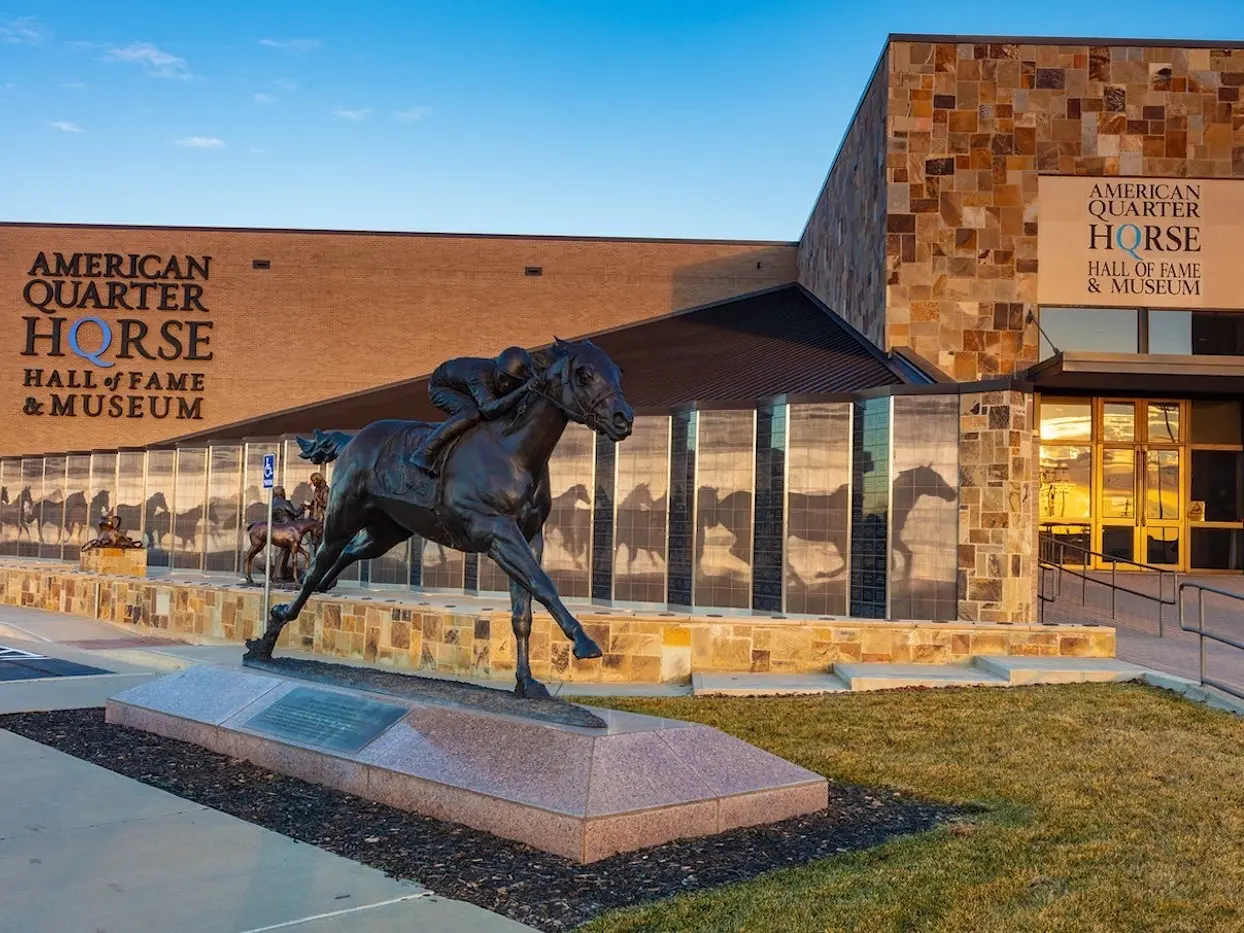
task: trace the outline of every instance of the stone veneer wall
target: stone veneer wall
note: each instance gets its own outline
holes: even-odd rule
[[[896,40],[889,47],[889,82],[885,347],[908,345],[961,382],[1012,373],[1037,361],[1037,329],[1024,323],[1028,312],[1037,312],[1038,173],[1180,177],[1244,177],[1244,49],[1015,44],[929,43]],[[871,113],[862,126],[872,133]]]
[[[693,672],[821,672],[837,661],[948,663],[979,655],[1071,656],[1114,657],[1115,633],[1109,626],[936,623],[842,620],[695,619],[610,613],[595,609],[581,612],[580,621],[605,652],[603,658],[581,661],[571,658],[568,642],[545,613],[534,618],[530,647],[533,673],[543,679],[597,682],[686,682]],[[361,658],[400,668],[430,670],[476,677],[511,677],[516,663],[509,611],[465,613],[371,598],[319,596],[311,598],[300,617],[284,629],[278,647],[336,657]],[[238,643],[259,633],[262,593],[250,588],[202,586],[87,574],[51,568],[6,564],[0,567],[0,603],[97,618],[145,632]]]
[[[872,76],[800,240],[798,254],[799,282],[875,344],[883,345],[885,318],[885,293],[883,271],[885,260],[885,183],[887,72],[884,55]]]
[[[1037,618],[1037,494],[1032,395],[1010,390],[962,394],[960,405],[959,619],[992,622],[1029,622]]]

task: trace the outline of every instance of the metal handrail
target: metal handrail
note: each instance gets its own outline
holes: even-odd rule
[[[1226,636],[1205,631],[1204,600],[1203,596],[1206,592],[1230,598],[1244,603],[1244,594],[1190,581],[1186,581],[1178,585],[1179,621],[1181,630],[1198,634],[1199,654],[1199,676],[1200,684],[1214,687],[1244,700],[1244,690],[1207,677],[1205,673],[1206,663],[1205,642],[1207,638],[1211,640],[1244,651],[1244,643]],[[1194,629],[1185,624],[1185,604],[1183,593],[1185,589],[1195,589],[1197,593],[1197,606],[1198,612],[1197,625]]]
[[[1111,595],[1111,620],[1117,619],[1117,595],[1119,591],[1158,603],[1158,636],[1164,637],[1164,607],[1175,606],[1178,600],[1179,573],[1133,560],[1090,550],[1081,546],[1058,540],[1046,532],[1039,535],[1039,551],[1038,563],[1042,576],[1038,583],[1038,596],[1042,621],[1044,617],[1044,603],[1054,599],[1045,595],[1045,572],[1050,571],[1054,573],[1055,594],[1062,593],[1062,577],[1064,573],[1081,580],[1081,605],[1085,606],[1088,582],[1109,587]],[[1158,574],[1158,596],[1119,584],[1117,580],[1117,572],[1119,564]],[[1089,575],[1090,557],[1110,564],[1110,582]],[[1079,566],[1084,570],[1069,569],[1065,561],[1067,548],[1080,553],[1085,558]],[[1046,552],[1053,547],[1058,549],[1058,562],[1046,558]],[[1172,577],[1171,598],[1167,600],[1165,581],[1167,574]]]

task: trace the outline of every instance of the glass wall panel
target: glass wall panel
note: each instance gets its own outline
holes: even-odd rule
[[[396,545],[380,557],[369,560],[369,582],[375,585],[398,586],[407,587],[410,582],[410,555],[411,545],[409,539]]]
[[[464,585],[464,574],[465,564],[463,552],[458,551],[421,538],[412,539],[421,547],[421,586],[430,589],[438,589],[461,590]]]
[[[1052,522],[1087,521],[1091,515],[1092,454],[1090,446],[1056,446],[1043,444],[1040,448],[1040,520],[1044,523]]]
[[[242,544],[240,527],[243,448],[236,445],[211,446],[209,456],[208,497],[205,528],[205,549],[204,570],[238,572]]]
[[[622,602],[658,604],[665,602],[669,476],[670,417],[665,416],[642,416],[636,418],[631,437],[617,447],[615,528],[613,566],[613,599]]]
[[[121,523],[121,531],[134,540],[146,543],[145,530],[143,526],[143,510],[145,487],[145,464],[146,454],[142,451],[120,451],[117,458],[117,491],[115,511]]]
[[[851,406],[850,402],[791,405],[789,411],[785,579],[786,611],[793,614],[846,615],[848,611],[851,451]]]
[[[544,530],[543,566],[563,597],[589,598],[590,594],[590,571],[595,448],[595,434],[587,427],[572,423],[567,428],[549,461],[549,471],[552,508]]]
[[[893,399],[892,492],[890,506],[890,534],[891,562],[889,615],[893,618],[924,620],[950,620],[957,619],[959,434],[959,405],[957,396],[898,396]]]
[[[173,525],[172,566],[177,569],[202,569],[205,535],[205,507],[207,487],[207,448],[179,448],[176,452],[176,472]]]
[[[19,499],[21,488],[21,460],[5,460],[0,462],[0,555],[16,557],[20,506]]]
[[[90,494],[91,457],[87,455],[69,455],[67,461],[65,524],[67,531],[67,547],[77,549],[96,536],[97,529],[96,523],[102,510],[92,518],[93,512]],[[103,503],[94,503],[95,507],[100,507]]]
[[[508,577],[490,557],[481,554],[479,558],[477,576],[477,584],[480,592],[508,592],[510,582]]]
[[[38,533],[41,522],[41,508],[43,473],[43,458],[27,458],[22,460],[22,488],[19,494],[19,501],[21,508],[19,514],[19,526],[18,555],[24,557],[37,557],[39,552]]]
[[[89,538],[95,537],[98,532],[98,523],[103,515],[111,511],[115,502],[117,457],[116,452],[95,452],[91,456],[90,497],[91,497]]]
[[[1237,311],[1197,311],[1152,309],[1148,311],[1149,323],[1149,352],[1154,354],[1203,355],[1244,355],[1244,316]]]
[[[756,414],[755,476],[755,499],[753,549],[752,606],[753,610],[780,613],[782,609],[786,483],[787,405],[764,404],[758,407]]]
[[[147,454],[147,470],[143,522],[148,545],[148,566],[170,567],[170,554],[174,546],[173,529],[173,511],[176,452],[172,450],[150,450]]]
[[[67,463],[65,456],[46,456],[44,460],[44,483],[41,507],[41,535],[40,556],[46,558],[61,559],[65,534],[65,500]],[[63,556],[76,560],[77,554],[67,553]]]
[[[888,549],[887,544],[890,490],[890,399],[882,397],[855,403],[853,426],[851,552],[851,614],[865,618],[886,618],[887,608]]]
[[[694,504],[698,413],[693,411],[674,414],[671,425],[668,552],[668,602],[673,605],[690,606],[692,599],[692,559],[695,537],[695,523]]]
[[[1040,359],[1046,359],[1061,351],[1121,353],[1137,353],[1139,349],[1139,313],[1137,309],[1042,307],[1039,312],[1040,336]]]
[[[751,602],[753,520],[755,456],[755,410],[739,411],[699,411],[696,481],[696,549],[694,606],[749,609]]]
[[[268,454],[277,455],[278,471],[282,444],[276,441],[268,442],[247,442],[244,448],[244,467],[242,479],[241,507],[241,555],[239,559],[239,571],[245,570],[242,561],[250,547],[249,531],[250,525],[266,523],[269,492],[263,489],[263,457]],[[261,550],[252,561],[252,574],[255,579],[262,577],[265,572],[266,550]],[[279,555],[275,555],[277,559],[279,566]]]
[[[591,594],[593,600],[608,601],[612,599],[612,566],[613,552],[617,445],[602,435],[595,435],[596,459],[594,472],[595,488],[593,508]]]

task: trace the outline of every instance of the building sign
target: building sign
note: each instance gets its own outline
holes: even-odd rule
[[[1038,302],[1050,306],[1122,306],[1126,307],[1244,309],[1244,181],[1183,179],[1044,176],[1039,178],[1038,273]]]
[[[22,410],[27,416],[201,420],[205,378],[201,364],[214,358],[208,289],[211,265],[209,256],[40,251],[32,257],[18,298],[23,322],[19,372]]]

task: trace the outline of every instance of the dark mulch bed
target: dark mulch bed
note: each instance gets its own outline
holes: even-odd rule
[[[542,930],[565,931],[609,910],[752,878],[765,872],[876,845],[895,836],[927,830],[965,811],[908,798],[892,792],[833,782],[827,811],[773,825],[732,831],[712,837],[676,842],[582,866],[519,844],[460,826],[429,819],[269,771],[190,744],[106,723],[102,708],[0,716],[0,727],[171,793],[420,884],[440,895],[471,902]]]

